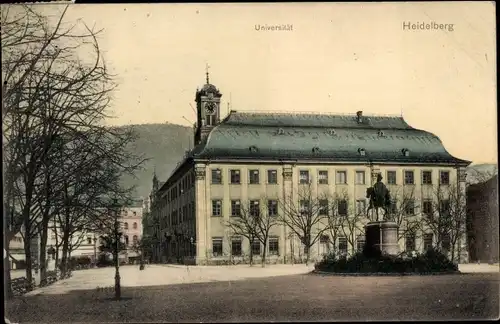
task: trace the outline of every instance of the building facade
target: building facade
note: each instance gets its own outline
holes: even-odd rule
[[[469,227],[468,232],[470,262],[498,262],[499,258],[499,226],[498,193],[498,174],[488,181],[470,185],[467,189],[467,214]]]
[[[247,239],[233,234],[226,222],[236,215],[240,205],[258,206],[277,218],[287,217],[285,203],[288,199],[291,204],[306,204],[300,194],[306,189],[310,191],[309,197],[322,197],[328,207],[322,210],[331,217],[336,209],[340,216],[356,221],[345,229],[334,240],[325,232],[309,250],[312,259],[317,259],[333,248],[344,253],[351,254],[359,250],[364,241],[364,224],[368,221],[366,192],[380,173],[394,198],[400,197],[405,203],[400,229],[405,230],[409,223],[422,225],[400,238],[401,251],[422,251],[436,244],[442,245],[444,240],[433,219],[434,205],[456,199],[454,211],[465,215],[465,167],[471,163],[449,155],[437,136],[425,131],[416,129],[407,124],[401,116],[364,116],[362,112],[351,115],[244,112],[231,111],[222,121],[220,117],[220,99],[222,95],[216,87],[208,82],[207,76],[207,82],[196,94],[198,119],[195,131],[195,147],[184,158],[166,181],[161,185],[155,175],[151,200],[151,212],[154,236],[157,240],[155,260],[165,262],[189,262],[199,264],[215,264],[228,260],[244,262],[250,248],[258,259],[262,252],[262,245],[254,243],[252,247]],[[304,247],[290,226],[280,223],[271,229],[266,249],[267,262],[285,263],[301,261],[305,253]],[[462,262],[467,259],[466,238],[461,234],[451,239],[453,253],[459,255]],[[326,224],[321,222],[312,230],[319,233]],[[450,250],[450,240],[448,236],[446,249]],[[399,208],[396,198],[393,207]]]

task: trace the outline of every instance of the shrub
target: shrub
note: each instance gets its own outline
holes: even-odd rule
[[[363,253],[357,253],[348,258],[342,257],[337,259],[335,255],[331,254],[324,256],[323,260],[319,262],[315,265],[315,269],[328,272],[349,273],[425,273],[448,272],[454,272],[458,271],[458,266],[450,261],[443,253],[435,250],[430,250],[425,253],[412,256],[402,254],[395,256],[381,255],[377,257],[367,255]]]

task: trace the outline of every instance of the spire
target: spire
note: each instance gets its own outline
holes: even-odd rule
[[[209,69],[210,65],[209,67],[208,63],[206,63],[206,84],[209,84]]]

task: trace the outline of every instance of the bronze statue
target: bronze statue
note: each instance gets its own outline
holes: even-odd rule
[[[388,214],[388,210],[390,206],[391,202],[390,193],[384,183],[382,183],[382,175],[378,173],[377,177],[377,181],[372,188],[368,188],[366,197],[370,199],[369,204],[367,211],[367,217],[369,212],[369,211],[375,208],[377,217],[377,222],[379,219],[378,208],[382,208],[384,211],[383,220],[387,220]]]

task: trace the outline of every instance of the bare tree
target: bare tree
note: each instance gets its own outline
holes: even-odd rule
[[[253,263],[253,254],[252,245],[257,239],[258,241],[257,235],[258,219],[251,213],[255,210],[250,208],[250,202],[246,202],[236,201],[236,205],[235,205],[229,220],[222,220],[223,225],[224,225],[228,228],[232,235],[238,235],[247,238],[249,242],[250,246],[249,257],[249,262],[251,266]]]
[[[298,237],[304,248],[304,253],[306,257],[306,264],[308,264],[310,259],[310,249],[320,238],[327,229],[326,225],[328,217],[326,211],[328,208],[328,195],[314,195],[310,181],[304,184],[299,184],[297,191],[284,198],[279,200],[280,209],[279,222],[287,226],[291,231],[291,235]]]
[[[409,191],[405,191],[404,188],[399,187],[397,191],[391,194],[391,205],[388,211],[389,219],[395,222],[398,226],[398,243],[404,238],[410,235],[416,236],[421,227],[421,223],[416,215],[415,211],[420,208],[415,197],[415,189],[413,188]]]
[[[60,139],[69,142],[79,139],[87,144],[87,148],[102,155],[109,165],[113,165],[118,172],[133,172],[141,163],[126,163],[129,159],[123,147],[130,132],[104,126],[111,94],[115,86],[101,55],[96,37],[100,32],[83,25],[85,32],[73,34],[74,26],[64,27],[63,20],[66,10],[52,23],[29,6],[16,6],[2,11],[2,92],[4,100],[2,104],[4,147],[4,162],[6,178],[6,195],[4,199],[11,211],[19,209],[19,213],[12,213],[7,217],[8,225],[4,237],[7,243],[23,228],[27,266],[27,277],[31,281],[31,240],[38,235],[42,236],[40,253],[44,264],[48,223],[64,204],[54,205],[60,195],[55,188],[71,187],[67,180],[76,168],[62,170],[54,161],[61,151]],[[95,54],[91,60],[82,61],[77,53],[89,50]],[[109,141],[95,141],[96,137],[114,139]],[[103,146],[104,142],[111,144]]]
[[[342,195],[335,195],[330,199],[328,201],[328,216],[326,220],[326,224],[324,225],[326,229],[325,233],[329,234],[328,235],[328,248],[336,254],[338,253],[337,244],[337,239],[343,235],[343,227],[345,220],[346,215],[348,211],[347,209],[348,203],[341,198],[344,194]]]
[[[265,267],[267,252],[268,242],[270,234],[272,228],[278,225],[278,200],[268,199],[263,198],[259,204],[259,207],[253,206],[249,206],[250,211],[250,215],[254,218],[254,222],[256,223],[255,230],[256,237],[261,244],[263,248],[262,253],[261,263],[262,267]]]
[[[340,228],[342,235],[346,240],[352,251],[356,251],[356,245],[359,233],[364,233],[364,226],[367,220],[366,215],[365,209],[359,210],[352,205],[349,195],[345,190],[341,192],[336,194],[334,198],[334,202],[337,206],[337,212],[338,212],[341,224]]]
[[[433,234],[436,239],[434,242],[436,248],[450,254],[451,261],[455,261],[456,253],[459,248],[460,242],[466,234],[466,210],[464,202],[465,198],[463,193],[459,190],[457,186],[451,184],[449,185],[441,185],[435,188],[429,209],[422,219],[423,223]]]

